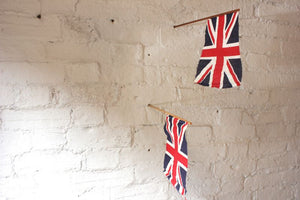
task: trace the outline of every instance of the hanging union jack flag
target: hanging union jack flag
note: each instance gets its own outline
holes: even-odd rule
[[[229,88],[233,87],[240,86],[242,75],[242,66],[240,57],[239,42],[239,35],[238,18],[239,12],[233,12],[235,13],[226,14],[216,17],[208,19],[206,28],[205,37],[205,43],[200,59],[197,70],[196,78],[195,78],[194,82],[201,85],[206,86],[218,88]]]
[[[188,122],[178,119],[172,116],[168,115],[166,118],[166,122],[164,128],[165,134],[167,135],[166,150],[164,161],[164,173],[170,181],[180,194],[184,196],[186,193],[186,177],[188,165],[187,148],[187,143],[185,137],[185,129],[187,128]]]

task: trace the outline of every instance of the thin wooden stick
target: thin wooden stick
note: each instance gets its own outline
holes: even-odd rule
[[[186,122],[191,125],[193,123],[187,120],[177,116],[166,111],[155,106],[151,104],[148,104],[148,107],[150,107],[159,111],[163,113],[174,117]]]
[[[201,21],[212,18],[217,17],[221,15],[224,15],[239,11],[240,11],[240,9],[237,9],[229,11],[222,13],[218,14],[203,18],[188,22],[181,24],[172,26],[175,28],[186,25]]]

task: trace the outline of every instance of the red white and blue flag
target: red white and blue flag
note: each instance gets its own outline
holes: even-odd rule
[[[240,55],[239,44],[239,31],[238,18],[239,12],[236,12],[228,14],[222,15],[209,19],[208,19],[206,28],[205,37],[205,43],[200,59],[197,70],[196,78],[195,78],[194,82],[201,85],[210,87],[221,88],[228,88],[240,86],[242,75],[242,67]]]
[[[168,115],[166,118],[166,122],[164,128],[165,134],[167,135],[166,150],[164,161],[164,173],[172,184],[177,190],[181,195],[185,196],[186,192],[186,177],[188,165],[187,147],[187,143],[185,137],[185,131],[187,127],[188,123],[182,120],[176,118],[172,116]]]

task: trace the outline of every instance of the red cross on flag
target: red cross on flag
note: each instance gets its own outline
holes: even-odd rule
[[[194,81],[196,83],[205,86],[219,88],[229,88],[233,87],[240,86],[242,75],[242,66],[240,57],[239,42],[239,34],[238,19],[239,11],[231,13],[222,15],[208,19],[207,24],[205,35],[205,43],[198,66],[197,71],[196,77]]]
[[[164,161],[164,173],[170,181],[171,183],[181,195],[185,198],[186,190],[186,177],[188,165],[187,147],[187,143],[185,137],[185,131],[187,127],[188,123],[175,117],[168,115],[166,118],[166,122],[164,128],[165,133],[167,137],[166,150]]]

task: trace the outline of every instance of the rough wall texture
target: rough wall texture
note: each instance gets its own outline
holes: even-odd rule
[[[166,140],[163,130],[163,115],[147,107],[149,102],[194,122],[187,130],[189,154],[189,168],[187,180],[187,199],[192,200],[204,199],[208,200],[245,199],[273,200],[300,199],[300,64],[300,22],[299,18],[300,2],[296,0],[209,0],[0,0],[0,199],[43,199],[154,200],[173,200],[181,199],[161,172]],[[241,7],[240,20],[240,39],[243,74],[242,87],[223,90],[207,88],[192,84],[204,39],[205,22],[176,29],[171,28],[175,24]]]

